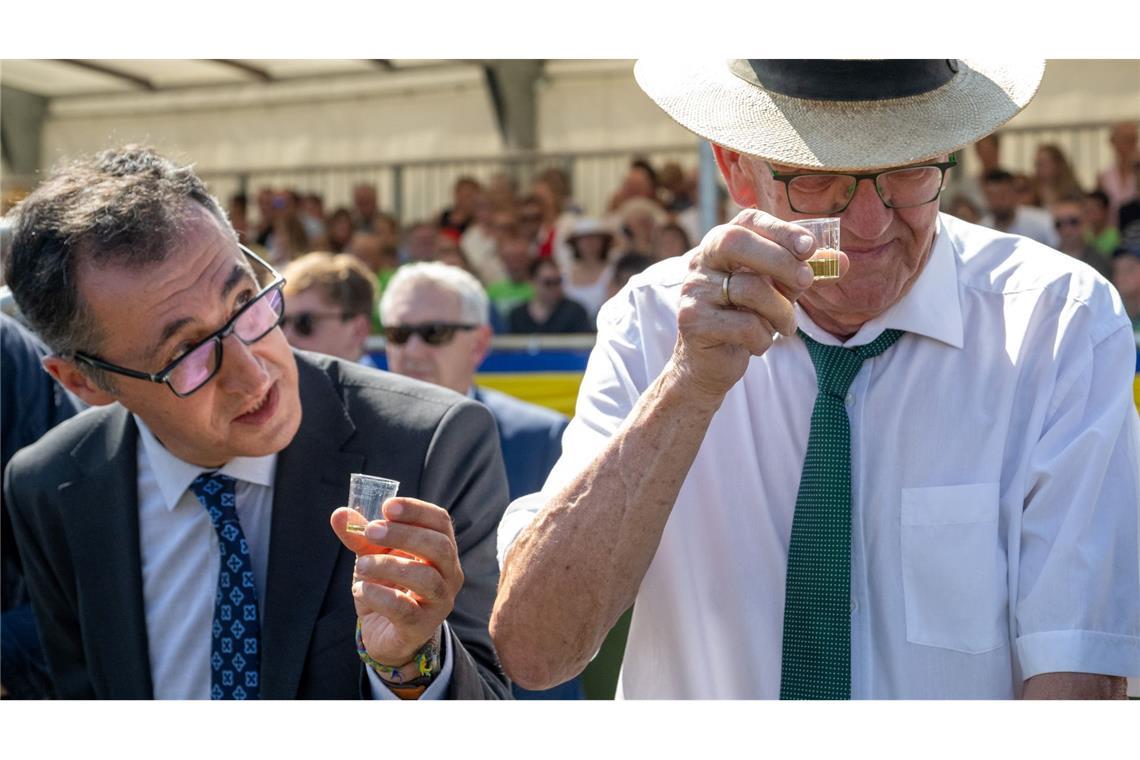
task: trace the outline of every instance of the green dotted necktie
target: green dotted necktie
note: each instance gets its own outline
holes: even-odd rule
[[[845,402],[846,393],[865,359],[881,354],[903,334],[898,330],[886,330],[874,342],[851,349],[820,344],[798,330],[808,349],[816,371],[819,391],[812,412],[808,443],[793,519],[787,568],[780,699],[850,699],[850,564],[851,506],[850,431]]]

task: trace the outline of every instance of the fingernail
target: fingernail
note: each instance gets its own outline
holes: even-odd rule
[[[399,516],[403,513],[404,509],[401,503],[397,502],[393,502],[388,508],[388,513],[392,516]]]
[[[376,523],[374,522],[367,527],[365,531],[365,537],[371,540],[380,540],[386,537],[388,530],[387,524],[381,523]]]
[[[804,234],[798,237],[795,243],[795,247],[798,253],[805,253],[810,250],[814,243],[814,239],[809,235]]]
[[[799,270],[797,277],[798,284],[802,287],[807,287],[813,282],[814,276],[810,266],[804,265]]]

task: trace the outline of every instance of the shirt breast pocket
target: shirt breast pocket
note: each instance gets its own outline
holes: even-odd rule
[[[991,651],[1005,644],[1008,638],[1006,621],[1008,601],[1006,558],[999,531],[999,487],[996,482],[962,485],[903,489],[901,505],[901,551],[907,640],[912,643],[975,654]]]

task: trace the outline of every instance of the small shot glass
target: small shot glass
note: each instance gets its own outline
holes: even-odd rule
[[[398,494],[399,481],[361,474],[351,474],[350,486],[347,506],[364,517],[363,522],[351,516],[345,530],[355,533],[362,534],[368,522],[380,519],[382,503]]]
[[[816,248],[812,255],[806,262],[812,270],[814,276],[813,283],[823,283],[838,280],[840,275],[839,253],[840,249],[840,219],[836,217],[796,220],[795,224],[805,228],[815,238]]]

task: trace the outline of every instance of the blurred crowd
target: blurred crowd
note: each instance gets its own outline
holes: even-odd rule
[[[1027,236],[1087,263],[1114,283],[1140,337],[1140,201],[1137,193],[1140,171],[1137,122],[1123,122],[1113,125],[1108,137],[1113,158],[1097,175],[1094,186],[1082,186],[1065,151],[1053,142],[1036,145],[1033,174],[1011,172],[1002,166],[1000,134],[994,133],[973,145],[981,170],[961,183],[958,193],[943,196],[944,210],[963,219],[1007,232]]]
[[[656,169],[645,159],[635,159],[610,201],[604,218],[588,217],[574,199],[567,174],[557,167],[544,170],[524,189],[510,174],[499,173],[485,183],[466,175],[454,182],[451,203],[432,218],[403,221],[381,209],[374,185],[360,184],[353,188],[351,207],[326,208],[322,196],[289,189],[260,188],[253,200],[241,194],[230,199],[228,213],[243,242],[281,269],[310,253],[352,254],[373,274],[380,296],[400,265],[436,261],[457,266],[475,276],[485,289],[491,304],[490,324],[497,333],[592,333],[599,307],[633,275],[658,260],[686,253],[698,237],[695,169],[687,172],[674,162]],[[372,313],[373,333],[382,328],[378,310]]]

